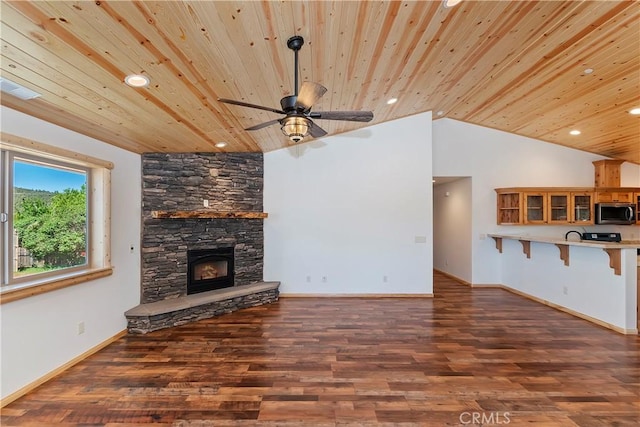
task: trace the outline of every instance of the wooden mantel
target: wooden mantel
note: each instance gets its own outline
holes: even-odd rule
[[[224,212],[208,210],[191,210],[187,211],[151,211],[152,218],[161,219],[189,219],[193,218],[208,219],[262,219],[267,218],[268,214],[263,212],[244,212],[240,211],[234,212]]]

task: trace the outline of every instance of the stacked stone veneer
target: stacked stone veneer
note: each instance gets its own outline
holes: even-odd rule
[[[153,219],[150,212],[156,210],[181,211],[197,210],[263,212],[263,153],[154,153],[142,155],[142,224],[141,261],[142,278],[141,303],[148,303],[185,296],[187,283],[187,250],[235,246],[235,286],[263,281],[263,219]],[[209,208],[203,208],[203,200],[209,200]]]

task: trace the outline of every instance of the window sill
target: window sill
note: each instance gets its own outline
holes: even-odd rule
[[[20,284],[7,286],[0,290],[0,304],[7,303],[52,291],[75,285],[100,278],[112,275],[113,271],[113,267],[106,267],[78,272],[62,277],[50,278],[41,282]]]

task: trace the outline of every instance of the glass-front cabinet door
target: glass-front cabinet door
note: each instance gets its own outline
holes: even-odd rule
[[[570,216],[570,200],[569,193],[548,193],[548,223],[569,223],[570,221],[569,214]]]
[[[525,193],[524,198],[524,220],[525,224],[543,224],[547,222],[546,201],[546,197],[545,193]]]
[[[571,193],[572,209],[572,222],[586,225],[594,223],[594,202],[593,193],[584,192],[586,193]]]
[[[548,192],[548,223],[553,224],[562,224],[573,223],[587,225],[594,223],[594,200],[593,193],[589,192],[573,192],[568,191],[564,192]]]

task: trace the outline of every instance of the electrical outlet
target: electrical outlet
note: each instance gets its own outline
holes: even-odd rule
[[[203,202],[203,206],[205,207],[209,207],[209,201],[208,199],[204,199]]]
[[[387,283],[388,282],[388,278],[385,274],[383,277],[383,283]]]
[[[85,333],[85,325],[84,321],[82,321],[78,323],[77,328],[77,334],[80,335]]]
[[[309,283],[311,282],[311,276],[306,276],[306,282]]]
[[[327,282],[327,276],[322,276],[322,282],[325,283]]]
[[[568,295],[568,288],[569,287],[565,286],[563,288],[563,293],[564,295]]]

